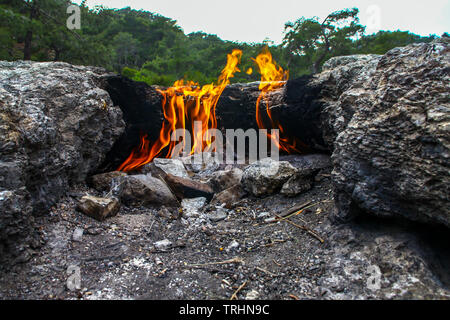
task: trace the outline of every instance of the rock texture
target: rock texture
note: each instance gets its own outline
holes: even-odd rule
[[[107,92],[102,89],[102,77],[107,73],[99,68],[73,66],[65,63],[39,63],[18,61],[16,62],[0,62],[0,193],[0,240],[1,244],[9,249],[16,246],[16,239],[32,236],[32,213],[43,213],[66,191],[69,184],[84,182],[88,174],[95,172],[116,139],[125,130],[121,110],[113,104]]]
[[[270,158],[266,158],[252,164],[245,168],[242,179],[243,188],[248,192],[255,196],[266,196],[274,193],[280,190],[284,183],[292,177],[297,171],[288,161],[276,161]]]
[[[450,44],[448,39],[444,38],[428,44],[417,44],[391,50],[379,60],[376,70],[364,85],[356,85],[345,92],[339,99],[336,105],[349,111],[340,124],[334,126],[337,136],[332,157],[334,165],[333,178],[335,189],[335,198],[340,218],[347,219],[362,211],[379,216],[388,217],[401,217],[416,221],[437,223],[450,226],[450,204],[449,200],[450,188],[450,137],[449,133],[450,113]]]

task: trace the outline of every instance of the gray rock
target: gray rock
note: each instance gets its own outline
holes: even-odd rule
[[[230,170],[225,170],[214,172],[209,180],[208,179],[208,184],[212,187],[215,192],[220,192],[224,190],[232,187],[240,183],[242,179],[243,172],[240,168],[234,168]]]
[[[204,152],[202,153],[196,154],[180,158],[187,170],[202,176],[206,176],[216,171],[220,168],[220,163],[222,162],[218,158],[218,154],[210,152]]]
[[[450,137],[448,133],[448,124],[450,120],[449,94],[450,90],[450,69],[449,39],[443,38],[430,43],[417,44],[391,50],[382,57],[374,74],[364,87],[355,89],[340,98],[339,103],[345,104],[351,95],[351,103],[354,113],[348,124],[336,139],[333,156],[334,170],[332,175],[339,218],[348,219],[362,211],[379,216],[388,217],[403,217],[415,221],[432,222],[450,226],[450,173],[449,169],[450,147]]]
[[[78,204],[77,209],[88,216],[95,219],[99,221],[103,221],[108,218],[116,215],[120,209],[120,205],[119,201],[115,198],[101,198],[87,195],[89,196],[84,196],[80,199]]]
[[[105,158],[106,154],[124,130],[125,124],[122,118],[122,112],[118,106],[114,106],[107,92],[102,89],[102,78],[107,75],[106,70],[90,67],[75,66],[59,62],[47,62],[41,63],[26,61],[2,62],[0,64],[0,170],[0,191],[11,191],[16,200],[10,199],[11,203],[20,202],[22,214],[13,217],[12,213],[0,215],[0,238],[7,238],[12,230],[8,230],[10,225],[21,226],[14,231],[18,238],[28,238],[29,232],[21,233],[26,229],[32,228],[30,205],[35,213],[45,213],[67,190],[69,183],[83,183],[88,175],[95,171]],[[19,241],[11,242],[8,247],[15,246]]]
[[[242,179],[243,188],[254,196],[266,196],[278,192],[286,181],[294,175],[297,171],[288,161],[277,161],[270,158],[266,158],[252,164],[245,168]]]
[[[184,178],[188,178],[189,176],[183,163],[180,159],[166,159],[156,158],[150,163],[144,166],[142,170],[143,173],[147,173],[149,172],[155,177],[159,176],[163,177],[168,174]]]
[[[145,206],[164,205],[170,207],[178,206],[178,203],[175,197],[165,183],[162,181],[149,175],[135,175],[123,177],[122,188],[120,198],[122,202],[128,205],[141,205]]]

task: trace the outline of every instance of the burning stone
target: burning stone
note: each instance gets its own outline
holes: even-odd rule
[[[266,196],[275,193],[282,187],[284,183],[292,177],[297,171],[288,161],[277,161],[270,158],[266,158],[249,165],[245,170],[242,179],[242,184],[245,190],[255,196]]]
[[[120,204],[118,200],[114,198],[101,198],[87,195],[89,196],[83,196],[80,200],[77,209],[89,216],[97,220],[102,221],[117,214],[120,208]]]

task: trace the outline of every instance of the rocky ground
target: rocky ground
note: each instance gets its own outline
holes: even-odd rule
[[[122,206],[118,215],[100,222],[77,211],[78,201],[83,194],[95,194],[99,192],[84,186],[74,188],[45,216],[38,218],[45,243],[40,249],[23,254],[22,262],[2,271],[0,283],[0,299],[230,299],[234,296],[238,299],[450,299],[448,268],[450,264],[447,238],[438,234],[432,239],[422,236],[428,232],[418,232],[415,228],[390,222],[388,227],[381,221],[360,221],[350,224],[337,224],[331,219],[334,208],[329,168],[315,176],[312,189],[292,198],[279,194],[271,195],[264,198],[246,197],[227,209],[208,204],[200,208],[184,203],[184,210]],[[285,220],[271,223],[271,219],[297,205],[311,202],[313,206]],[[75,280],[79,269],[81,282],[78,289]]]

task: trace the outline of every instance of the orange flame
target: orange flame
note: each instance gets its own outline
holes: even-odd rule
[[[274,61],[270,52],[266,46],[262,53],[258,55],[256,59],[253,59],[258,66],[261,77],[259,88],[261,92],[257,100],[256,107],[256,118],[259,129],[267,129],[262,117],[260,109],[261,100],[266,104],[266,112],[270,122],[271,129],[279,129],[279,142],[271,133],[266,135],[277,145],[279,149],[289,153],[300,153],[297,147],[299,144],[304,146],[298,139],[286,137],[284,129],[278,121],[272,117],[270,101],[270,93],[284,87],[289,77],[289,71],[285,71]]]
[[[192,133],[194,133],[191,154],[199,153],[207,149],[213,142],[210,130],[217,128],[216,111],[216,107],[219,99],[225,88],[230,82],[230,78],[234,77],[234,73],[241,71],[237,67],[240,62],[242,55],[242,51],[235,49],[232,53],[227,55],[227,62],[226,66],[219,77],[217,85],[211,84],[200,87],[196,82],[180,80],[175,82],[173,86],[165,90],[158,90],[163,96],[163,107],[164,119],[158,140],[149,149],[149,143],[147,139],[147,135],[141,136],[141,143],[131,154],[128,158],[117,170],[128,172],[136,169],[152,161],[155,157],[160,155],[163,149],[169,147],[165,157],[170,158],[178,155],[174,148],[178,142],[170,140],[174,131],[180,129],[185,130],[187,122],[191,124]],[[201,122],[201,128],[193,128],[196,122]]]

